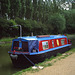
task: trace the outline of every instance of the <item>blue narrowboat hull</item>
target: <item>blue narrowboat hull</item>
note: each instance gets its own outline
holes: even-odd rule
[[[47,57],[48,59],[52,56],[56,56],[58,52],[59,53],[63,53],[67,51],[71,48],[71,43],[70,45],[59,48],[53,49],[55,50],[50,50],[46,52],[39,53],[38,55],[38,53],[34,55],[35,54],[25,54],[32,62],[37,63],[44,61]],[[15,54],[19,56],[17,58],[13,58],[10,56],[13,64],[15,68],[16,67],[22,67],[26,68],[30,66],[32,66],[32,64],[25,58],[23,53],[17,54],[19,53]],[[12,54],[12,52],[9,52],[9,54]]]

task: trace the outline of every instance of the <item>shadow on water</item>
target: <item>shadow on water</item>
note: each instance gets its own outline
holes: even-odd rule
[[[11,48],[11,45],[6,45],[8,46],[0,46],[0,75],[12,75],[12,74],[17,72],[23,69],[28,68],[26,66],[22,68],[17,68],[13,67],[11,60],[9,56],[8,52]],[[71,39],[72,43],[72,48],[75,48],[75,38],[73,38]]]
[[[14,68],[13,66],[10,58],[8,52],[11,48],[11,47],[10,43],[9,45],[0,45],[0,75],[11,75],[16,72],[22,70],[21,68]]]
[[[10,75],[18,71],[23,70],[19,68],[14,68],[12,64],[13,63],[7,63],[9,64],[1,65],[0,68],[0,75]]]
[[[23,69],[29,68],[25,66],[26,67],[19,67],[21,68],[17,67],[14,67],[12,63],[9,62],[7,65],[5,62],[5,65],[0,65],[0,75],[12,75],[12,74],[22,70]],[[29,67],[30,67],[30,66],[29,65]]]

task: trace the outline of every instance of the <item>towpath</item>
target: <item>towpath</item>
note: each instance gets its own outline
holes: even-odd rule
[[[34,73],[24,73],[23,71],[22,75],[75,75],[75,53],[73,53],[73,54],[69,56],[64,59],[62,59],[56,62],[51,66],[44,68],[44,69]]]

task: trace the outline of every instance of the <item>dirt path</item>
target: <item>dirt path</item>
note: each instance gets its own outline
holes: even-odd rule
[[[69,56],[64,59],[62,59],[54,63],[52,66],[44,68],[45,69],[38,71],[40,72],[30,73],[22,73],[22,75],[75,75],[75,53],[73,53],[73,54]]]

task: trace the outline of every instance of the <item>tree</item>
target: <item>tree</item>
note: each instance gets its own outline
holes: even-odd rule
[[[19,13],[21,9],[21,0],[10,0],[10,5],[11,3],[10,9],[11,13],[10,11],[10,18],[13,19],[14,19],[19,16]]]
[[[0,1],[1,3],[1,12],[0,10],[2,17],[6,18],[6,16],[8,16],[10,12],[10,0],[2,0]]]
[[[9,24],[8,25],[9,21],[8,20],[1,18],[0,19],[0,38],[4,36],[5,37],[9,36],[9,34],[8,30]]]
[[[38,20],[38,12],[37,10],[38,6],[38,2],[37,4],[38,0],[33,0],[33,20]]]
[[[55,34],[62,33],[65,29],[66,28],[65,24],[65,20],[64,16],[58,13],[56,13],[52,15],[51,16],[48,21],[49,25],[50,24],[49,28],[52,27],[52,32]]]
[[[72,2],[72,9],[75,9],[75,2]]]
[[[21,18],[25,18],[26,10],[26,0],[21,0],[21,9],[19,13],[19,17]]]
[[[26,15],[25,13],[26,19],[30,19],[32,15],[31,16],[32,10],[32,4],[31,0],[26,0]]]
[[[75,9],[67,11],[65,11],[63,13],[65,17],[66,21],[66,29],[67,33],[75,33],[75,20],[74,22],[75,18]]]

